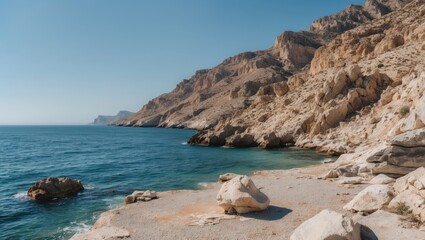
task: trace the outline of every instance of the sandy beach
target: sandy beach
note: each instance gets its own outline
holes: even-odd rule
[[[304,221],[312,217],[322,210],[327,209],[342,212],[343,205],[350,201],[363,188],[367,185],[342,185],[335,181],[317,179],[331,168],[328,164],[314,166],[300,169],[265,171],[257,171],[251,177],[257,187],[271,199],[270,207],[265,211],[241,215],[224,215],[222,209],[218,207],[215,199],[221,185],[220,183],[212,184],[208,189],[197,191],[184,190],[163,192],[159,193],[159,199],[148,202],[140,202],[123,206],[119,208],[103,213],[90,232],[75,235],[72,239],[128,239],[288,239],[294,229]]]

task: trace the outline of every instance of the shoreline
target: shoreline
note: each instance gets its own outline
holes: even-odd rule
[[[218,207],[215,198],[221,185],[219,182],[212,183],[200,190],[174,190],[162,192],[158,192],[159,199],[148,202],[139,202],[119,207],[102,213],[88,232],[76,234],[70,239],[114,239],[118,238],[133,239],[177,239],[245,239],[261,239],[266,236],[270,239],[288,239],[297,226],[323,209],[327,208],[341,212],[343,205],[347,203],[360,191],[367,185],[342,185],[332,180],[320,180],[319,178],[332,169],[334,164],[330,163],[321,163],[315,165],[285,170],[256,170],[250,176],[258,188],[271,198],[271,203],[267,211],[238,216],[224,215],[222,209]]]

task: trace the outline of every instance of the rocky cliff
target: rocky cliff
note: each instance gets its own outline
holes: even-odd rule
[[[221,64],[211,69],[199,70],[189,79],[182,80],[172,92],[160,96],[147,103],[137,114],[117,123],[123,126],[162,127],[191,128],[201,130],[208,129],[217,125],[220,120],[232,117],[235,113],[243,111],[253,103],[257,95],[278,96],[286,93],[288,77],[307,69],[317,49],[326,44],[341,33],[373,19],[384,15],[402,6],[409,1],[389,0],[368,0],[364,6],[351,6],[334,16],[325,17],[314,22],[308,31],[296,32],[286,31],[276,38],[275,43],[271,48],[263,51],[246,52],[224,60]]]
[[[92,124],[95,125],[109,125],[121,120],[125,119],[134,114],[133,112],[125,111],[120,111],[117,115],[113,116],[110,116],[100,115],[95,119],[94,120]]]
[[[270,148],[291,145],[319,150],[331,154],[360,153],[352,157],[363,163],[360,152],[380,144],[386,145],[391,138],[408,131],[424,128],[425,124],[423,94],[425,86],[425,0],[369,0],[362,6],[350,6],[336,15],[322,18],[314,22],[306,32],[285,32],[277,37],[274,45],[268,50],[243,53],[228,59],[213,69],[199,71],[191,78],[180,83],[172,92],[153,99],[137,113],[118,124],[129,126],[179,127],[199,129],[188,143],[213,146],[252,147]],[[381,165],[379,172],[394,174],[402,173],[389,169],[403,166],[388,166],[384,159],[377,165],[369,165],[368,171]]]

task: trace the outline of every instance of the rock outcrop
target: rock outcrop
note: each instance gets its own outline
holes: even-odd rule
[[[393,196],[392,190],[390,186],[386,185],[371,185],[366,188],[356,195],[356,197],[344,206],[344,210],[347,210],[357,212],[369,213],[374,212],[381,209],[389,203]]]
[[[290,238],[290,240],[318,240],[328,239],[361,240],[360,229],[360,224],[356,223],[350,218],[336,212],[331,211],[327,210],[323,210],[317,215],[301,224],[293,233]]]
[[[92,124],[95,125],[109,125],[121,120],[125,119],[134,114],[133,112],[125,111],[120,111],[119,113],[114,116],[99,115],[93,122]]]
[[[252,212],[265,210],[268,206],[270,202],[269,198],[263,193],[258,189],[249,177],[245,176],[238,175],[223,184],[216,198],[219,206],[222,207],[227,214],[232,214],[237,213],[242,214]]]
[[[78,180],[73,179],[64,177],[59,178],[49,177],[49,178],[41,180],[36,183],[28,190],[27,194],[31,199],[42,202],[43,201],[49,201],[58,198],[63,198],[77,193],[84,190],[82,183]]]

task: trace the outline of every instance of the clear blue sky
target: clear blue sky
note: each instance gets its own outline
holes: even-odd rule
[[[213,67],[229,56],[245,51],[266,49],[272,45],[276,36],[286,30],[297,30],[306,29],[314,19],[337,12],[351,3],[361,4],[364,0],[267,0],[181,0],[150,0],[113,0],[2,0],[0,4],[0,124],[85,124],[90,122],[99,114],[115,114],[120,110],[137,111],[150,99],[162,93],[172,90],[179,81],[190,76],[198,69]]]

